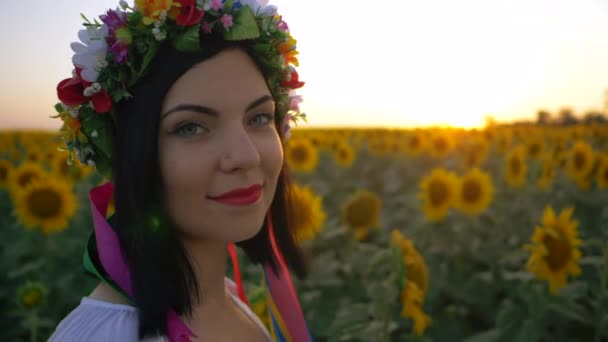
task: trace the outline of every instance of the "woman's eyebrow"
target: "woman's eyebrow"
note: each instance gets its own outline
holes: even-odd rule
[[[179,104],[166,112],[161,116],[161,120],[171,114],[175,112],[184,111],[189,111],[208,115],[216,118],[220,116],[220,112],[215,109],[206,106],[194,104]],[[273,97],[269,95],[265,95],[250,103],[245,109],[245,112],[250,110],[268,101],[273,101]]]

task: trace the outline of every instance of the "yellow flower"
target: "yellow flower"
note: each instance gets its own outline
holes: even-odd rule
[[[18,148],[14,146],[11,146],[9,149],[8,153],[9,159],[15,162],[21,161],[21,160],[23,156],[22,151]]]
[[[594,154],[592,149],[590,145],[583,141],[577,141],[570,151],[569,154],[567,164],[566,166],[568,175],[573,179],[581,181],[589,174],[593,167],[594,158]]]
[[[401,316],[407,319],[409,318],[414,321],[414,333],[419,336],[423,334],[427,327],[431,324],[432,320],[423,312],[422,308],[428,287],[429,279],[429,275],[428,268],[423,258],[414,245],[412,241],[404,237],[399,230],[395,229],[391,232],[391,241],[399,247],[403,260],[406,269],[407,277],[406,283],[401,295],[402,306]]]
[[[432,157],[438,158],[442,158],[446,156],[452,150],[453,146],[453,142],[447,131],[439,131],[434,133],[431,137],[428,148],[430,149],[430,153]]]
[[[423,202],[423,210],[428,220],[433,221],[438,221],[442,219],[446,216],[449,209],[454,203],[457,194],[458,186],[458,179],[455,174],[442,168],[436,168],[427,176],[421,182],[418,196]]]
[[[74,175],[74,169],[73,165],[68,164],[69,153],[63,153],[61,154],[57,154],[54,159],[51,163],[53,173],[58,176],[66,180],[71,180]]]
[[[296,172],[310,172],[316,169],[319,159],[318,150],[313,146],[309,140],[302,138],[291,138],[287,143],[285,155],[286,155],[287,163],[290,169]]]
[[[179,10],[180,4],[176,2],[174,4],[173,0],[135,0],[135,3],[138,9],[142,12],[144,17],[142,22],[146,25],[149,25],[153,23],[158,20],[162,12],[166,12],[169,18],[174,19],[179,15]]]
[[[597,172],[597,184],[600,189],[603,189],[608,188],[608,155],[606,155],[599,158],[599,164]]]
[[[523,247],[530,251],[531,255],[527,263],[527,270],[534,274],[540,279],[548,281],[551,293],[557,293],[558,290],[566,286],[568,274],[576,278],[582,272],[578,263],[583,253],[577,248],[583,243],[578,237],[578,221],[570,219],[575,209],[571,207],[563,210],[557,218],[552,207],[546,206],[544,213],[542,226],[537,226],[531,238],[532,244]]]
[[[425,140],[425,136],[421,130],[415,130],[409,134],[406,138],[405,147],[406,152],[410,155],[415,156],[420,155],[424,151],[426,143]]]
[[[39,148],[33,147],[28,147],[27,150],[27,154],[26,159],[31,162],[39,163],[42,161],[43,157],[42,158],[42,153]]]
[[[18,304],[23,307],[27,309],[33,309],[39,306],[42,302],[46,300],[46,290],[42,284],[35,282],[28,282],[21,286],[17,291]]]
[[[342,208],[343,216],[343,222],[349,227],[354,229],[361,228],[367,228],[371,227],[378,228],[380,224],[380,214],[382,202],[376,194],[366,190],[360,190],[354,194],[344,203]],[[364,234],[359,231],[359,235],[361,236]]]
[[[376,138],[372,138],[368,139],[367,145],[369,150],[372,155],[376,156],[380,156],[384,155],[388,152],[390,147],[390,143],[383,137],[374,137]]]
[[[506,167],[505,178],[508,184],[512,187],[519,187],[523,186],[526,182],[528,169],[527,164],[525,158],[525,150],[520,146],[510,151],[506,157]]]
[[[326,215],[323,209],[322,198],[314,193],[310,187],[301,186],[297,184],[291,184],[289,192],[292,207],[293,219],[293,230],[297,241],[305,241],[312,240],[322,229],[326,219]]]
[[[488,146],[485,140],[477,138],[466,146],[465,146],[464,150],[463,161],[463,166],[467,169],[472,168],[478,166],[486,159],[488,150]]]
[[[355,152],[353,148],[346,142],[340,142],[336,148],[336,150],[332,153],[336,162],[339,166],[347,168],[351,166],[355,158]]]
[[[10,175],[13,170],[13,166],[12,165],[9,161],[4,159],[0,159],[0,188],[5,187],[7,186]]]
[[[9,175],[8,186],[11,193],[14,196],[19,192],[25,188],[31,181],[41,179],[47,177],[47,172],[38,164],[31,162],[24,162],[22,165],[15,169]]]
[[[530,158],[534,159],[538,159],[544,151],[545,146],[543,138],[540,136],[535,136],[528,140],[526,147],[527,156]]]
[[[496,147],[499,153],[504,153],[510,149],[512,138],[511,132],[507,130],[503,130],[495,141]]]
[[[45,234],[62,231],[67,227],[76,210],[76,199],[69,184],[55,179],[48,178],[31,181],[23,190],[19,192],[15,199],[15,205],[17,214],[21,223],[30,229],[40,227]]]
[[[555,178],[556,174],[556,169],[555,162],[550,154],[546,154],[542,159],[541,172],[540,176],[537,181],[537,184],[540,189],[547,191],[553,182]]]
[[[464,213],[471,216],[477,215],[484,211],[490,204],[492,202],[494,190],[491,178],[489,174],[478,169],[474,168],[465,175],[462,178],[459,183],[458,193],[456,197],[455,206]]]

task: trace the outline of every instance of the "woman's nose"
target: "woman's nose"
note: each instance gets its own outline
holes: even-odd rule
[[[247,131],[241,127],[237,129],[232,129],[231,132],[225,135],[226,139],[223,144],[223,153],[220,162],[220,168],[227,173],[238,169],[250,169],[260,165],[260,155],[257,147]]]

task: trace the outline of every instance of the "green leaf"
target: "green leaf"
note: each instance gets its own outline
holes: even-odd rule
[[[200,30],[200,24],[188,28],[182,33],[176,36],[173,40],[173,45],[176,50],[183,52],[196,52],[200,51],[200,42],[199,38]]]
[[[593,326],[594,324],[593,320],[589,318],[594,316],[589,312],[584,307],[573,302],[566,302],[564,303],[554,304],[550,305],[550,309],[571,320],[577,321],[584,324],[589,326]]]
[[[222,12],[227,13],[231,12],[233,5],[233,0],[227,0],[224,4],[223,9],[222,7]]]
[[[580,264],[583,265],[588,265],[593,266],[600,267],[604,266],[604,258],[601,256],[586,256],[582,258],[581,257]]]
[[[110,118],[109,114],[98,114],[91,110],[81,111],[82,131],[93,145],[104,154],[106,158],[110,158],[112,153],[112,140],[110,124]],[[97,155],[95,159],[97,159]]]
[[[498,342],[500,337],[500,333],[497,329],[493,329],[491,330],[485,331],[469,337],[462,341],[465,342]]]
[[[62,104],[60,103],[56,103],[54,107],[57,112],[57,113],[61,113],[65,111],[65,110]]]
[[[108,179],[112,179],[112,172],[111,163],[110,159],[105,156],[101,154],[98,154],[95,159],[96,163],[95,167],[97,171],[103,178]]]
[[[233,13],[233,25],[228,31],[224,31],[224,39],[229,40],[241,40],[258,38],[260,36],[260,32],[256,21],[255,16],[249,7],[247,6],[241,8]]]
[[[138,73],[138,77],[144,74],[147,68],[156,55],[157,51],[158,51],[159,45],[157,44],[152,44],[150,45],[149,45],[147,50],[143,57],[142,64]]]

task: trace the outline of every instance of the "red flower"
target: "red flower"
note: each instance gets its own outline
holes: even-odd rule
[[[63,103],[71,107],[75,107],[84,103],[88,100],[83,94],[84,88],[80,79],[76,78],[69,78],[60,82],[57,87],[57,91],[59,100]]]
[[[196,4],[196,0],[176,0],[176,2],[181,4],[180,13],[177,17],[176,20],[177,25],[182,26],[191,26],[197,24],[199,24],[202,19],[204,15],[203,11],[197,9]]]
[[[290,80],[288,81],[284,81],[286,80],[281,81],[281,86],[286,87],[293,89],[302,88],[300,87],[304,86],[305,82],[300,82],[298,73],[295,70],[291,72]]]
[[[77,77],[62,80],[57,87],[57,92],[59,100],[63,103],[71,107],[75,107],[91,101],[96,112],[101,113],[105,113],[109,112],[112,106],[112,102],[108,93],[103,89],[96,93],[90,96],[85,96],[84,93],[85,88],[89,87],[92,83],[87,81],[82,80],[80,76],[81,70],[80,68],[76,68],[77,72]]]

